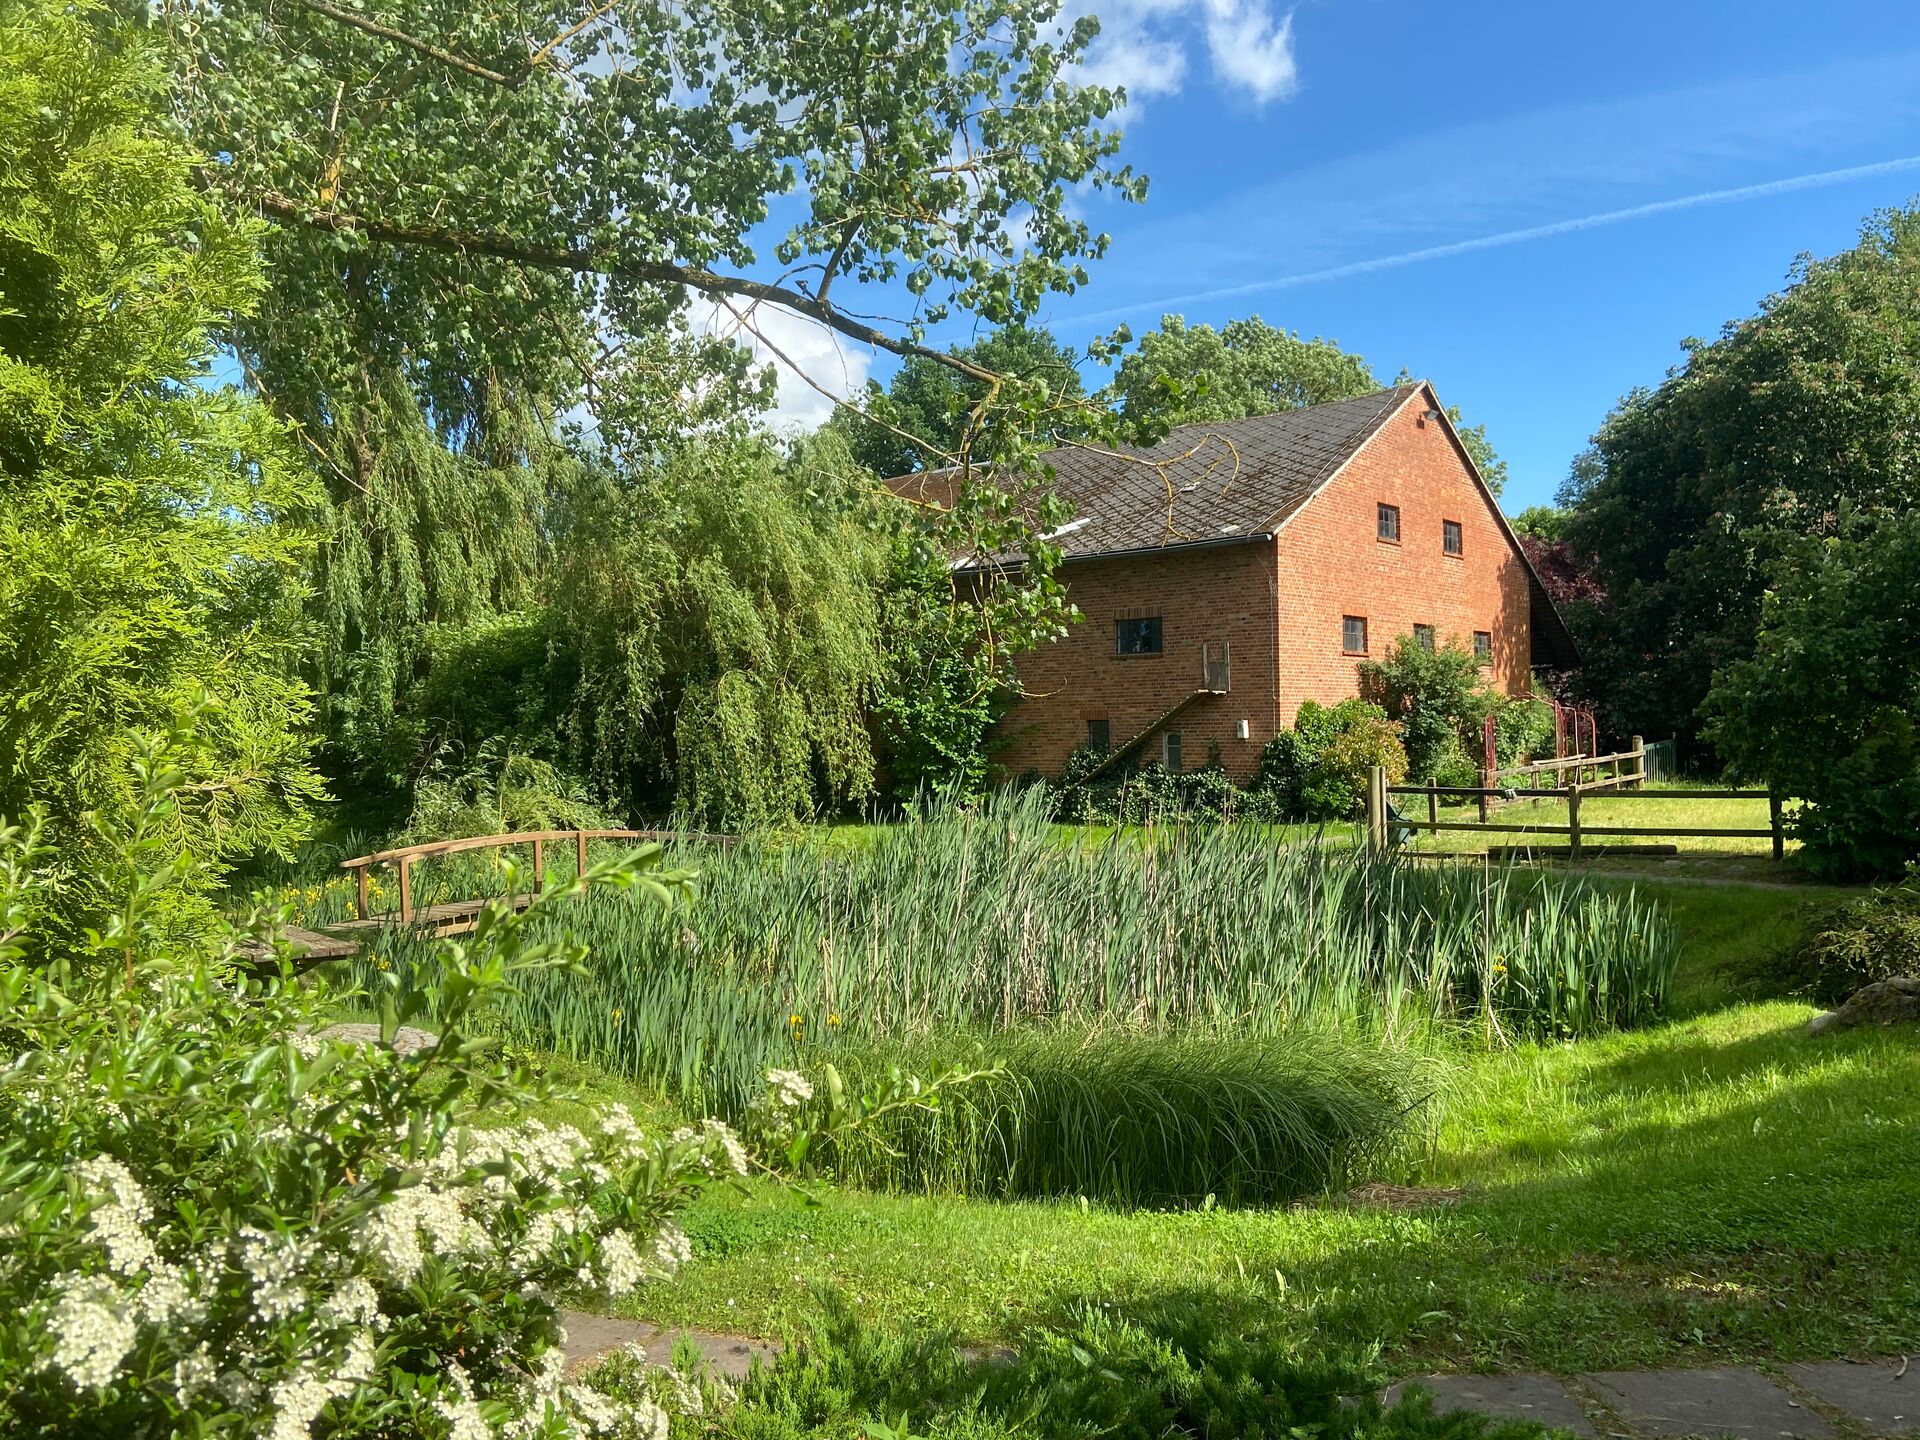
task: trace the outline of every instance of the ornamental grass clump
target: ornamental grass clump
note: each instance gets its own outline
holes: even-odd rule
[[[1121,1205],[1283,1202],[1341,1187],[1392,1162],[1418,1136],[1417,1119],[1432,1085],[1431,1066],[1418,1055],[1302,1028],[1278,1038],[1202,1033],[1162,1035],[1113,1030],[1088,1033],[1017,1031],[968,1040],[929,1038],[898,1046],[842,1046],[835,1059],[850,1079],[962,1056],[994,1074],[937,1109],[918,1111],[830,1146],[826,1157],[839,1178],[861,1185],[1000,1197],[1086,1196]]]
[[[531,1109],[554,1094],[500,1058],[496,1041],[475,1032],[482,1016],[533,978],[580,966],[580,947],[534,935],[565,886],[517,916],[504,906],[484,910],[468,943],[438,946],[418,985],[389,973],[375,998],[385,1041],[406,1021],[433,1017],[438,1042],[410,1052],[328,1038],[322,996],[268,952],[263,979],[238,930],[183,941],[166,928],[168,887],[192,881],[166,852],[180,777],[159,745],[142,742],[136,812],[102,840],[117,868],[92,879],[123,898],[78,944],[46,926],[58,872],[35,827],[0,826],[0,1434],[308,1437],[666,1436],[667,1413],[649,1385],[609,1394],[563,1375],[561,1296],[620,1294],[671,1274],[689,1255],[675,1215],[701,1188],[747,1173],[748,1149],[719,1121],[648,1134],[616,1105],[589,1131],[542,1121]],[[897,1080],[876,1099],[852,1100],[835,1075],[819,1100],[804,1077],[775,1075],[752,1112],[754,1133],[802,1165],[815,1130],[876,1120],[938,1091]],[[684,886],[650,850],[594,868],[593,883],[664,902]]]

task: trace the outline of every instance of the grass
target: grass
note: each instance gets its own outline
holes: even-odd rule
[[[1920,1243],[1912,1225],[1912,1176],[1920,1171],[1920,1049],[1896,1031],[1805,1037],[1809,1006],[1778,1002],[1721,1003],[1720,972],[1760,937],[1790,932],[1799,899],[1790,892],[1673,887],[1666,899],[1689,941],[1679,992],[1691,1014],[1659,1026],[1572,1043],[1531,1043],[1466,1056],[1444,1091],[1430,1153],[1379,1178],[1466,1189],[1461,1204],[1399,1214],[1336,1204],[1294,1210],[1209,1208],[1119,1211],[1080,1201],[996,1202],[823,1190],[813,1203],[770,1187],[703,1202],[688,1219],[698,1259],[677,1282],[636,1302],[651,1318],[771,1334],[813,1312],[812,1284],[834,1283],[874,1322],[937,1321],[978,1339],[1009,1338],[1092,1305],[1122,1316],[1187,1303],[1224,1318],[1254,1313],[1283,1353],[1403,1374],[1461,1368],[1570,1370],[1733,1360],[1813,1359],[1920,1350]]]

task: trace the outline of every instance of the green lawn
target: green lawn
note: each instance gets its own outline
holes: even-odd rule
[[[1014,1204],[820,1190],[813,1203],[768,1185],[703,1201],[688,1218],[697,1258],[676,1283],[644,1292],[634,1309],[655,1319],[773,1335],[810,1307],[812,1285],[838,1286],[871,1319],[935,1319],[980,1339],[1007,1338],[1088,1298],[1120,1307],[1191,1297],[1303,1354],[1369,1362],[1394,1375],[1442,1367],[1569,1370],[1725,1358],[1786,1360],[1920,1349],[1920,1246],[1912,1222],[1920,1163],[1920,1043],[1899,1031],[1806,1038],[1810,1006],[1739,1001],[1724,964],[1789,937],[1801,896],[1781,890],[1663,887],[1691,943],[1670,1023],[1584,1043],[1528,1046],[1461,1059],[1435,1101],[1433,1142],[1424,1163],[1381,1180],[1465,1190],[1459,1205],[1396,1214],[1332,1204],[1290,1210],[1115,1213],[1070,1202]]]
[[[1770,811],[1765,799],[1653,798],[1641,800],[1600,795],[1583,797],[1581,805],[1582,825],[1642,827],[1639,835],[1593,837],[1596,845],[1671,843],[1685,855],[1771,856],[1771,838],[1662,836],[1660,827],[1747,829],[1767,829]],[[1495,824],[1568,826],[1570,809],[1564,795],[1503,803],[1490,818]],[[1418,850],[1480,851],[1491,845],[1523,845],[1532,838],[1522,833],[1417,832],[1411,846]],[[1428,814],[1425,798],[1413,795],[1392,796],[1394,808],[1409,819],[1424,820]],[[1441,821],[1478,821],[1477,804],[1447,805],[1438,806]],[[1662,781],[1647,788],[1689,790],[1716,788],[1676,781]],[[1539,844],[1565,847],[1569,839],[1564,833],[1536,837]],[[1789,837],[1785,848],[1790,856],[1798,849],[1798,842]]]

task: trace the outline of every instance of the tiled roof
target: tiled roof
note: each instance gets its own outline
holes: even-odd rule
[[[1136,551],[1270,533],[1301,507],[1420,385],[1414,382],[1352,399],[1227,422],[1203,422],[1176,427],[1153,448],[1061,448],[1044,456],[1055,472],[1057,493],[1072,505],[1075,518],[1052,537],[1068,558]]]

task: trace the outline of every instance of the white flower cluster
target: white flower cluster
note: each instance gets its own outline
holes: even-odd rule
[[[794,1108],[812,1098],[814,1092],[811,1082],[801,1073],[789,1070],[769,1069],[767,1078],[775,1100],[781,1107]]]
[[[692,1256],[687,1235],[670,1221],[655,1229],[605,1218],[656,1186],[668,1193],[720,1173],[747,1174],[750,1161],[738,1135],[718,1121],[650,1137],[625,1107],[613,1106],[589,1129],[532,1120],[502,1128],[435,1131],[417,1122],[379,1135],[349,1115],[344,1133],[363,1147],[313,1223],[306,1205],[210,1239],[181,1225],[181,1217],[123,1161],[104,1154],[78,1163],[47,1161],[70,1182],[66,1270],[34,1281],[31,1325],[40,1339],[26,1363],[75,1396],[74,1423],[84,1429],[91,1395],[119,1384],[195,1413],[234,1413],[247,1433],[303,1440],[341,1414],[328,1408],[366,1386],[381,1386],[380,1345],[412,1345],[412,1304],[383,1311],[382,1296],[417,1279],[431,1258],[446,1266],[457,1286],[547,1301],[554,1289],[581,1281],[617,1295],[672,1274]],[[668,1414],[652,1396],[617,1398],[565,1379],[562,1351],[518,1354],[503,1340],[497,1350],[471,1350],[430,1405],[447,1440],[491,1440],[495,1433],[547,1440],[569,1435],[666,1440]],[[256,1175],[311,1164],[321,1098],[312,1094],[245,1133]],[[94,1135],[112,1136],[96,1117],[108,1099],[76,1085],[65,1098],[50,1090],[44,1133],[50,1136],[84,1114]],[[364,1203],[348,1188],[397,1169],[411,1180],[348,1223],[324,1207]],[[274,1199],[261,1192],[247,1213],[271,1217]],[[791,1106],[812,1093],[804,1077],[793,1075]]]
[[[93,1196],[99,1197],[88,1215],[88,1228],[95,1240],[107,1250],[109,1267],[121,1274],[131,1276],[150,1268],[158,1254],[143,1227],[153,1217],[150,1202],[134,1176],[122,1163],[108,1156],[99,1156],[76,1165],[75,1178]]]
[[[301,1314],[309,1305],[308,1293],[302,1281],[317,1249],[312,1243],[250,1227],[241,1228],[230,1250],[235,1262],[245,1274],[252,1288],[253,1313],[257,1320],[269,1323]]]
[[[111,1384],[137,1339],[137,1326],[131,1304],[108,1277],[95,1275],[70,1277],[62,1284],[48,1324],[55,1346],[43,1364],[64,1374],[76,1389],[95,1390]]]

